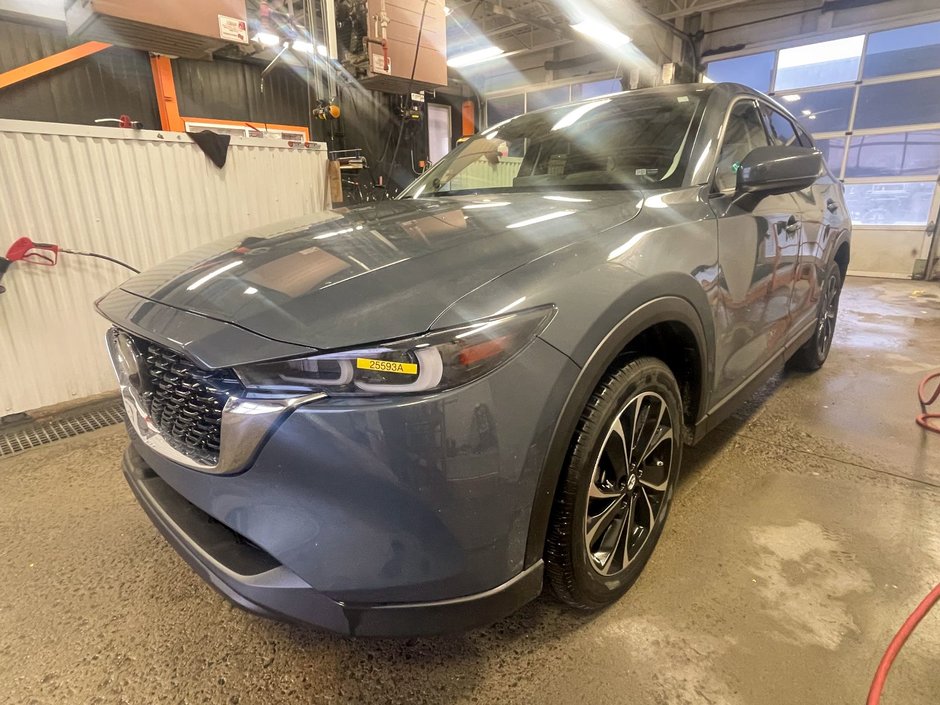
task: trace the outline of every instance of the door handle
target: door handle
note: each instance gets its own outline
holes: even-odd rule
[[[826,201],[826,206],[829,212],[834,213],[839,209],[839,205],[834,199],[830,198]]]
[[[791,216],[788,221],[785,230],[788,234],[795,234],[799,230],[800,226],[800,222],[795,216]]]

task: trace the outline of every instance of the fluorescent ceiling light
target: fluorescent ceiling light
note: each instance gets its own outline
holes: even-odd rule
[[[614,26],[606,22],[591,20],[587,19],[571,25],[573,29],[587,36],[599,44],[607,45],[612,48],[618,48],[632,41],[630,37],[616,29]]]
[[[258,289],[252,286],[249,286],[249,287],[245,289],[244,294],[248,295],[252,295],[258,292]]]
[[[552,131],[563,129],[572,125],[589,112],[594,109],[610,102],[610,99],[603,99],[578,106],[571,110],[566,114],[552,127]]]
[[[811,115],[812,114],[812,110],[808,109],[805,109],[801,111],[802,115],[807,116]]]
[[[556,211],[532,218],[507,225],[507,229],[516,229],[568,216],[573,214],[577,211],[571,210],[564,210],[560,211]]]
[[[797,94],[791,94],[789,95],[785,95],[781,97],[782,100],[789,103],[797,102],[801,100],[801,95]]]
[[[315,49],[313,44],[309,42],[302,40],[295,40],[292,45],[293,49],[303,52],[312,54]]]
[[[269,47],[278,45],[280,42],[280,38],[275,34],[267,32],[258,32],[253,38],[254,41]]]
[[[316,49],[319,54],[323,56],[327,56],[329,52],[328,48],[324,45],[322,44],[318,44],[320,45],[317,45]]]
[[[448,59],[447,65],[454,68],[458,68],[465,67],[481,63],[497,58],[505,52],[498,47],[492,46],[482,49],[458,55]]]

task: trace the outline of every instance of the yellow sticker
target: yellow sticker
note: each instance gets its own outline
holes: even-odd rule
[[[418,364],[398,362],[394,361],[357,358],[356,363],[357,368],[362,369],[383,372],[414,375],[418,374]]]

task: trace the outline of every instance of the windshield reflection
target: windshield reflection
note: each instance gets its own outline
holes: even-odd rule
[[[686,174],[691,146],[702,108],[702,97],[694,92],[665,94],[621,94],[522,115],[487,130],[463,143],[407,188],[399,198],[420,198],[493,192],[520,192],[547,189],[579,190],[625,188],[669,189],[680,186]]]

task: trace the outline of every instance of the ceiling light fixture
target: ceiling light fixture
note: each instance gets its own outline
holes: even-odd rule
[[[453,68],[460,68],[478,64],[495,59],[504,54],[503,50],[495,46],[491,46],[482,49],[458,55],[447,60],[447,65]]]
[[[781,97],[782,100],[790,103],[797,102],[801,100],[801,95],[797,94],[791,94],[789,95],[785,95]]]
[[[280,38],[275,34],[268,32],[258,32],[252,39],[256,42],[268,47],[272,47],[280,44]]]
[[[313,44],[307,41],[303,40],[295,40],[292,45],[294,50],[312,54],[314,52],[315,48]]]
[[[591,38],[596,43],[606,45],[612,48],[619,48],[631,42],[631,38],[618,30],[612,25],[606,22],[587,19],[570,25],[573,29]]]

